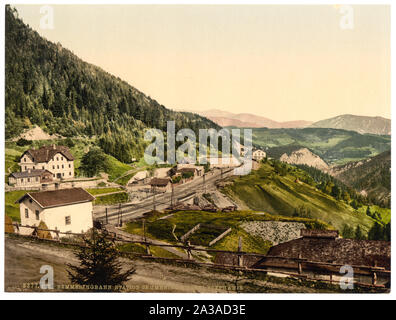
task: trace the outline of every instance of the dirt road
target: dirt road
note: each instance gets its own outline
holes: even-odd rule
[[[214,271],[203,267],[189,268],[184,266],[167,264],[140,259],[131,260],[127,259],[121,259],[126,268],[132,265],[136,268],[136,272],[126,285],[128,292],[161,292],[200,293],[255,292],[318,292],[318,290],[287,282],[250,279],[246,276],[242,276],[219,271]],[[70,284],[68,277],[66,263],[76,264],[77,261],[72,250],[58,245],[12,237],[6,235],[5,240],[5,290],[9,292],[34,291],[40,290],[30,284],[38,284],[43,275],[39,272],[42,265],[51,265],[54,270],[55,291],[66,291],[62,286]]]

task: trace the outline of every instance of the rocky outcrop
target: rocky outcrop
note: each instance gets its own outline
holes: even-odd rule
[[[301,148],[301,149],[296,150],[289,154],[289,155],[285,153],[280,157],[280,161],[285,162],[291,164],[302,165],[302,164],[310,166],[316,168],[320,170],[326,171],[330,168],[329,167],[326,162],[317,155],[311,152],[309,149],[305,148]]]
[[[244,222],[241,226],[245,231],[255,236],[258,236],[265,240],[272,242],[273,245],[275,245],[297,239],[301,237],[301,230],[306,228],[303,223],[293,222],[266,221],[256,221],[254,222]]]

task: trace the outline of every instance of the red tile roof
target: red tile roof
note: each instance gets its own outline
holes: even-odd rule
[[[63,189],[50,191],[36,192],[27,193],[16,202],[22,202],[26,197],[29,197],[39,204],[43,208],[61,206],[92,201],[95,199],[94,197],[82,188],[72,188],[68,189]]]

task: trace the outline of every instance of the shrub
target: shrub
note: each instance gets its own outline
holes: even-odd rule
[[[19,146],[26,146],[31,144],[32,142],[23,138],[21,138],[17,140],[16,144]]]

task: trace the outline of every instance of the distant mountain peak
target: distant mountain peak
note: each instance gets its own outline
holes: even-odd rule
[[[335,117],[319,121],[314,123],[309,126],[311,127],[320,128],[324,128],[341,129],[353,131],[363,134],[369,133],[370,134],[387,135],[391,135],[391,120],[383,117],[377,116],[373,117],[367,116],[361,116],[349,114],[344,114]]]
[[[239,113],[237,114],[226,111],[219,110],[215,109],[203,111],[198,111],[197,113],[211,120],[219,125],[223,127],[230,126],[250,128],[261,128],[265,127],[270,128],[301,128],[309,126],[312,122],[303,120],[299,120],[291,121],[280,122],[261,116],[253,114],[247,113]]]

